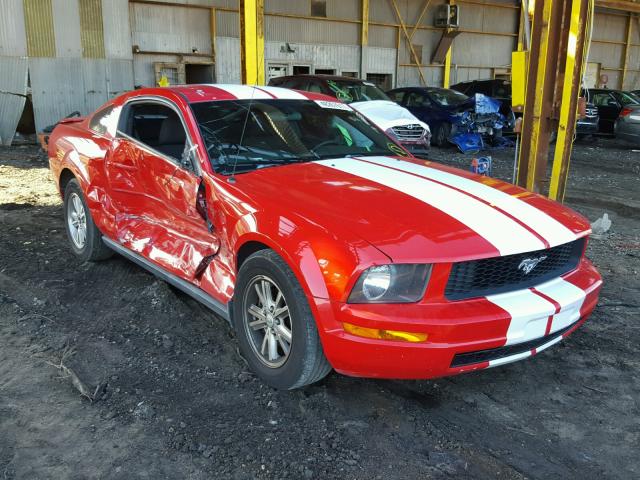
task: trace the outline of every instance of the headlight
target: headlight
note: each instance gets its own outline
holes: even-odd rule
[[[417,302],[423,297],[431,271],[431,265],[425,264],[391,264],[371,267],[361,274],[348,299],[348,303],[406,303]]]

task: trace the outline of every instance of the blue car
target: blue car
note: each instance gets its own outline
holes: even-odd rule
[[[457,124],[460,113],[474,109],[474,99],[454,90],[434,87],[406,87],[391,90],[386,93],[392,100],[406,108],[420,120],[428,124],[432,132],[431,143],[437,146],[442,146],[446,145],[451,134],[453,125]]]

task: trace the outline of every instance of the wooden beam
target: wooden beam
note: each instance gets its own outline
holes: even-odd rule
[[[631,41],[632,29],[632,15],[633,14],[629,13],[627,27],[627,32],[625,49],[624,54],[623,67],[620,84],[620,89],[624,90],[626,76],[628,64],[629,50]]]
[[[422,63],[414,49],[412,44],[405,24],[397,5],[396,0],[389,0],[395,12],[405,37],[407,43],[414,60],[418,68],[419,75],[421,80],[422,84],[426,86],[427,84],[426,80],[422,71]]]
[[[640,3],[632,1],[626,0],[596,0],[596,6],[615,10],[620,10],[626,12],[640,13]]]

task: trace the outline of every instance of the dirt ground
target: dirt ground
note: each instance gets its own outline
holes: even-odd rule
[[[567,203],[593,220],[608,211],[614,225],[602,239],[592,239],[588,252],[605,279],[600,304],[591,319],[566,341],[529,360],[489,370],[433,381],[386,381],[350,378],[333,373],[317,385],[293,392],[272,391],[250,373],[237,352],[233,333],[226,322],[120,256],[98,264],[81,264],[72,256],[65,239],[60,201],[49,178],[45,157],[34,147],[0,148],[0,479],[158,479],[162,478],[299,479],[475,478],[482,479],[558,478],[565,479],[640,478],[640,317],[640,154],[612,140],[601,139],[575,146]],[[100,384],[101,397],[93,403],[81,395],[55,366],[69,348],[76,352],[64,361],[91,390]],[[511,178],[512,151],[494,152],[494,176]],[[470,157],[434,148],[432,158],[468,169]]]

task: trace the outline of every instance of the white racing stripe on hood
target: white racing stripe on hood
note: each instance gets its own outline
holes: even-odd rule
[[[372,181],[411,196],[449,215],[477,233],[493,245],[501,255],[507,255],[546,248],[542,241],[518,223],[492,207],[459,191],[404,172],[349,158],[330,160],[320,160],[315,163]]]
[[[551,247],[572,241],[577,238],[573,232],[559,222],[540,210],[504,192],[476,181],[453,174],[429,167],[387,157],[367,157],[366,160],[426,177],[465,191],[486,201],[517,218],[549,242]]]

